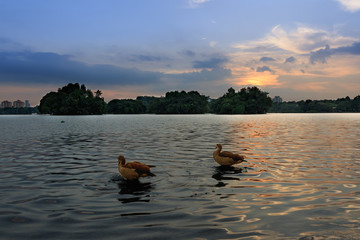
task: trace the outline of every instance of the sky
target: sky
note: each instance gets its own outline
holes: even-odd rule
[[[0,101],[29,100],[31,105],[37,105],[45,94],[71,83],[79,83],[94,91],[101,90],[106,102],[115,99],[134,99],[138,96],[162,96],[169,91],[193,90],[212,98],[221,97],[231,86],[237,91],[244,87],[255,86],[269,93],[269,97],[280,96],[286,101],[334,99],[348,96],[352,98],[360,94],[360,0],[172,0],[60,0],[0,0]]]

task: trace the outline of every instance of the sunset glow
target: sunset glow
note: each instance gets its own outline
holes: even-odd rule
[[[276,86],[280,85],[277,78],[279,76],[268,72],[250,72],[245,75],[246,76],[241,76],[239,75],[237,79],[235,76],[235,81],[237,80],[236,84],[239,86],[246,85],[261,86],[259,87],[266,86]]]

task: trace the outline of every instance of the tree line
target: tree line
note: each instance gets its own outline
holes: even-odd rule
[[[58,91],[47,93],[41,100],[38,109],[41,114],[66,115],[79,115],[102,114],[141,114],[145,113],[164,114],[202,114],[206,113],[225,114],[264,114],[270,109],[272,102],[268,94],[255,87],[244,88],[237,92],[233,88],[229,88],[227,93],[217,99],[211,99],[207,96],[203,95],[196,91],[175,91],[167,92],[164,97],[140,96],[135,100],[131,99],[113,99],[107,104],[101,96],[102,92],[98,90],[94,93],[83,85],[70,83],[68,85],[58,89]]]
[[[250,87],[244,88],[237,92],[233,88],[229,88],[227,93],[217,99],[210,99],[208,96],[202,95],[196,91],[191,91],[187,92],[183,91],[177,91],[167,92],[164,97],[157,98],[155,97],[141,96],[134,100],[116,100],[118,106],[129,105],[131,102],[135,108],[141,110],[138,113],[172,114],[202,114],[206,113],[225,114],[262,114],[267,113],[272,104],[272,100],[268,95],[268,93],[262,91],[256,87]],[[112,112],[113,107],[109,108],[109,113],[134,113],[129,111],[121,112]],[[113,104],[115,100],[109,101],[109,106]],[[144,106],[141,109],[140,106]]]
[[[277,103],[273,103],[272,107],[269,110],[269,112],[284,113],[325,113],[348,112],[360,112],[360,95],[359,95],[352,99],[348,96],[344,98],[339,98],[336,100],[306,100],[285,102]]]
[[[207,96],[203,95],[196,91],[171,91],[166,93],[164,97],[144,96],[139,96],[135,99],[113,99],[107,104],[101,96],[102,92],[99,90],[93,92],[84,85],[70,83],[60,89],[56,92],[47,93],[41,100],[38,109],[39,113],[43,114],[64,115],[80,115],[103,114],[142,114],[146,113],[155,114],[201,114],[205,113],[224,114],[264,114],[268,112],[310,113],[313,112],[360,112],[360,95],[352,99],[348,97],[335,100],[310,100],[294,102],[273,103],[267,92],[262,91],[257,87],[251,87],[243,88],[236,92],[234,88],[229,88],[225,94],[217,99],[211,99]]]

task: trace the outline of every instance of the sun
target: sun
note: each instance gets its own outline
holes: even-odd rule
[[[279,75],[271,73],[272,72],[246,72],[248,73],[238,74],[240,75],[234,74],[234,84],[239,85],[245,85],[264,86],[277,86],[281,85],[278,80]]]

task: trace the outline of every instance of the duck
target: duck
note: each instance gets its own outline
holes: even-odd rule
[[[217,144],[216,147],[216,149],[213,154],[213,157],[216,162],[222,166],[230,166],[243,162],[247,162],[242,155],[231,153],[233,152],[222,151],[222,146],[221,144]]]
[[[121,154],[118,158],[118,169],[122,177],[126,180],[137,180],[141,177],[154,176],[156,175],[150,172],[150,166],[146,165],[146,164],[135,161],[126,163],[125,157]]]

